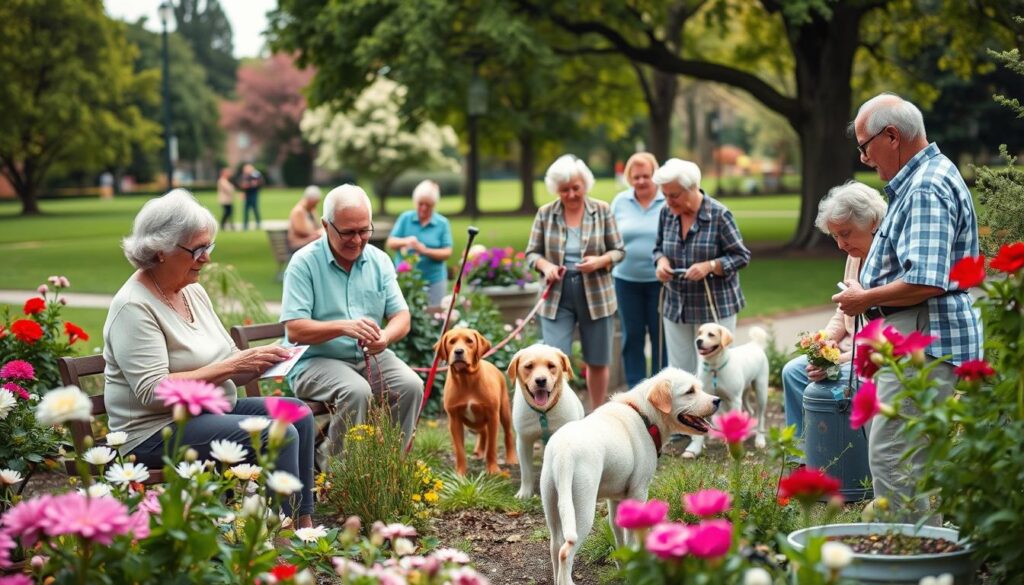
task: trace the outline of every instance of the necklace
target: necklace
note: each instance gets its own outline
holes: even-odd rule
[[[147,274],[161,296],[164,303],[176,313],[181,315],[178,309],[174,307],[170,299],[162,289],[150,272]],[[187,320],[190,324],[195,320],[186,296],[182,293],[182,298],[187,314]]]

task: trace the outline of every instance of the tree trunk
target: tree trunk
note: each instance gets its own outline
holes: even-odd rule
[[[39,215],[41,211],[38,205],[37,191],[36,187],[33,183],[23,190],[18,190],[17,194],[22,203],[22,216],[30,216]]]
[[[374,216],[386,216],[386,201],[395,179],[395,177],[381,177],[377,183],[378,206],[374,213]]]
[[[653,89],[648,100],[648,113],[650,136],[651,143],[648,150],[662,163],[670,157],[673,112],[678,88],[678,79],[677,74],[654,70],[653,81]]]
[[[528,216],[535,215],[538,209],[535,201],[534,182],[535,150],[533,134],[529,130],[525,130],[518,135],[520,154],[518,165],[519,177],[521,183],[522,201],[517,213]]]
[[[32,161],[27,161],[18,166],[14,161],[0,159],[0,170],[5,178],[9,181],[22,204],[21,215],[26,216],[39,215],[41,212],[37,201],[38,177],[34,175],[37,168]]]

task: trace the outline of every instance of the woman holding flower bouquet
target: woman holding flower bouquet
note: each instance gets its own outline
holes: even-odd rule
[[[132,233],[122,241],[126,258],[137,269],[113,298],[104,327],[105,400],[110,430],[128,433],[121,451],[135,456],[136,461],[150,467],[162,467],[166,430],[170,428],[169,440],[195,448],[200,461],[211,458],[214,442],[250,443],[250,432],[262,432],[263,442],[267,441],[268,409],[264,398],[237,398],[236,385],[244,384],[292,354],[277,344],[239,351],[218,318],[206,292],[198,282],[200,271],[210,259],[218,226],[214,216],[183,189],[176,189],[145,204],[135,219]],[[302,485],[297,512],[286,500],[283,505],[286,515],[298,514],[297,526],[311,526],[314,446],[315,430],[311,412],[301,401],[286,398],[298,419],[287,427],[276,470],[298,478]],[[179,438],[172,407],[167,406],[166,391],[176,392],[180,399],[195,405]],[[237,462],[255,463],[254,454],[241,449]],[[212,396],[208,385],[223,387],[225,402]]]
[[[586,379],[592,409],[605,402],[609,380],[613,318],[617,308],[611,273],[612,266],[624,258],[624,247],[608,203],[587,197],[594,183],[593,175],[585,163],[573,155],[562,155],[547,169],[544,184],[558,199],[541,207],[534,221],[526,251],[527,264],[542,273],[547,283],[556,283],[540,311],[541,330],[544,341],[571,356],[573,335],[578,326],[587,370]]]
[[[804,427],[803,396],[810,384],[826,385],[838,400],[842,398],[843,389],[850,372],[855,320],[838,309],[822,331],[804,336],[797,345],[801,354],[786,364],[782,373],[787,425],[796,425],[797,437],[803,437]],[[887,212],[887,204],[878,191],[862,183],[852,181],[832,189],[820,203],[815,225],[823,232],[833,237],[838,247],[848,255],[842,281],[858,281],[862,261],[870,249],[875,232]]]

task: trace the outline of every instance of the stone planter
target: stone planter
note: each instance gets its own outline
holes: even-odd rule
[[[514,285],[510,286],[476,286],[473,291],[487,296],[494,304],[501,314],[503,323],[515,326],[515,320],[524,318],[536,303],[541,289],[541,283],[533,282],[520,287]]]
[[[957,530],[923,525],[919,530],[912,524],[867,523],[854,523],[819,526],[798,530],[788,535],[788,543],[798,550],[803,550],[809,536],[843,536],[877,534],[884,534],[891,531],[908,535],[932,538],[940,538],[956,542],[964,546],[963,550],[950,553],[907,555],[872,555],[855,553],[851,564],[842,571],[842,577],[855,580],[865,584],[908,584],[917,585],[923,577],[940,575],[946,573],[953,575],[955,585],[967,585],[973,583],[976,570],[975,562],[971,559],[972,547],[960,538]]]

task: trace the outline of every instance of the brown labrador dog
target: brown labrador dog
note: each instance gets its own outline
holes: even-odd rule
[[[475,454],[484,454],[487,473],[501,473],[497,458],[498,434],[499,426],[504,430],[506,464],[517,464],[511,420],[511,408],[506,379],[503,373],[494,365],[481,358],[492,346],[476,329],[458,328],[445,333],[435,348],[448,365],[448,374],[445,382],[443,404],[448,417],[456,463],[456,472],[460,475],[465,475],[467,468],[464,440],[464,430],[467,426],[480,434]]]

